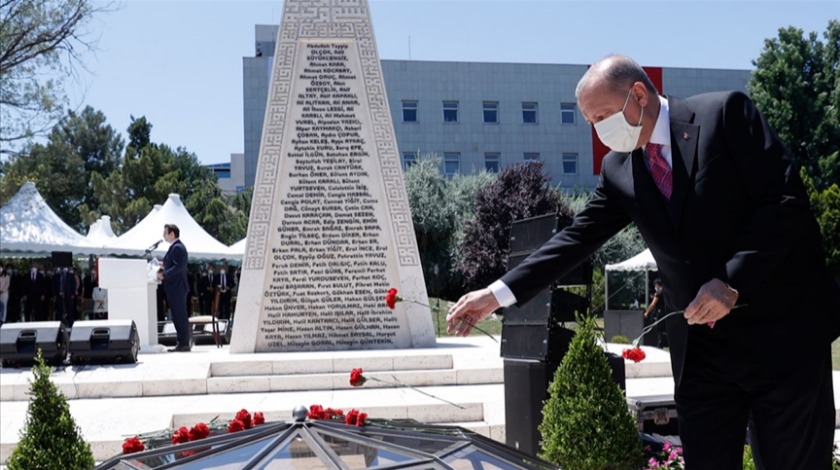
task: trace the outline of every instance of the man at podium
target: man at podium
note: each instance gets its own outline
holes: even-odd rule
[[[158,272],[158,278],[162,281],[171,313],[172,320],[177,333],[177,340],[176,347],[169,349],[169,352],[189,352],[191,348],[190,330],[187,309],[187,298],[189,291],[189,284],[187,272],[188,255],[186,247],[179,239],[180,231],[176,224],[165,224],[163,237],[170,245],[163,262],[163,272]]]

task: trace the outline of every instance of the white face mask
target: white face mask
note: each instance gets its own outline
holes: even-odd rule
[[[638,124],[634,126],[628,123],[624,115],[624,111],[628,103],[632,88],[626,98],[624,106],[621,111],[599,122],[594,124],[596,132],[601,141],[612,150],[618,152],[631,152],[636,148],[642,128],[642,117],[641,112]]]

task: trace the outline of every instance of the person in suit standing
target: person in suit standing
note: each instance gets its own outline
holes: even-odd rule
[[[449,332],[466,336],[476,323],[501,306],[526,302],[556,279],[566,274],[630,222],[634,222],[654,255],[664,287],[667,312],[684,310],[684,314],[668,317],[667,326],[681,436],[687,469],[740,469],[748,420],[753,453],[771,469],[831,469],[835,417],[832,386],[830,343],[840,332],[840,288],[827,270],[818,224],[812,214],[805,188],[778,137],[745,94],[738,92],[708,93],[684,99],[660,96],[641,67],[629,57],[614,55],[601,59],[590,67],[577,86],[576,95],[581,113],[611,150],[603,161],[600,181],[586,207],[577,214],[572,225],[555,235],[526,260],[486,288],[465,294],[448,312]]]
[[[652,293],[650,302],[644,314],[645,319],[651,318],[651,323],[662,319],[667,313],[665,310],[665,302],[664,298],[665,294],[661,279],[655,279],[653,283],[654,287],[654,292]],[[667,335],[665,322],[661,322],[656,325],[656,347],[661,348],[667,347]]]
[[[163,237],[170,245],[163,262],[163,272],[158,274],[158,278],[162,281],[170,309],[172,320],[177,333],[177,340],[176,347],[168,350],[171,352],[189,352],[191,348],[191,339],[190,328],[187,310],[187,298],[190,290],[187,272],[188,254],[186,247],[179,239],[180,231],[176,224],[165,224]]]
[[[235,285],[235,279],[228,267],[227,262],[223,260],[223,264],[219,272],[218,286],[220,291],[219,309],[218,318],[223,319],[230,319],[230,314],[232,293],[231,290]]]
[[[7,264],[4,271],[9,275],[9,295],[6,312],[6,322],[11,323],[21,321],[21,301],[25,294],[25,280],[15,269],[13,265]]]
[[[34,263],[31,266],[30,272],[25,279],[25,284],[23,300],[25,307],[25,318],[29,321],[47,321],[47,311],[44,304],[46,297],[46,279],[43,272],[39,270],[38,265]]]
[[[201,270],[200,275],[197,281],[197,288],[199,303],[199,310],[201,315],[211,315],[212,291],[210,276],[214,273],[211,265],[205,270]]]

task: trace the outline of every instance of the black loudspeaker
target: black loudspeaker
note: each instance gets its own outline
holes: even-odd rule
[[[559,361],[547,361],[504,359],[506,444],[510,446],[535,457],[540,449],[539,445],[540,439],[538,427],[542,420],[542,409],[543,403],[548,397],[548,387],[559,365]]]
[[[53,251],[51,254],[51,263],[53,268],[72,267],[73,263],[72,254],[71,252],[62,252]]]
[[[70,359],[73,364],[132,363],[136,363],[137,357],[140,347],[139,335],[135,323],[131,320],[93,320],[75,322],[71,331],[69,345]]]
[[[60,321],[44,322],[6,323],[0,327],[0,358],[4,367],[27,367],[34,364],[38,350],[42,350],[42,356],[46,363],[54,366],[62,364],[67,356],[68,348],[68,337],[64,326]]]

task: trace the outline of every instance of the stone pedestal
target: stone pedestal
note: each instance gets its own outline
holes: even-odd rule
[[[131,259],[99,258],[99,287],[107,289],[108,299],[108,319],[126,319],[134,321],[140,338],[141,352],[154,352],[161,349],[157,342],[156,283],[149,280],[147,272],[147,264],[146,260]]]

